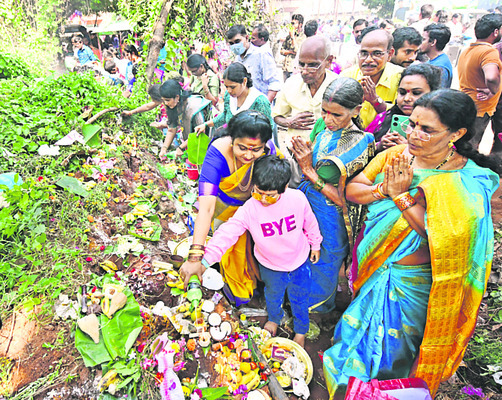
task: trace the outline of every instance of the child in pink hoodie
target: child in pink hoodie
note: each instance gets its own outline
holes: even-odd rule
[[[311,262],[316,263],[319,258],[322,239],[317,221],[305,196],[302,191],[286,188],[291,176],[290,162],[273,155],[266,155],[255,161],[252,179],[254,186],[251,199],[238,209],[233,217],[219,227],[207,245],[202,263],[207,267],[219,261],[228,248],[232,246],[245,231],[249,231],[255,243],[254,254],[260,265],[260,275],[265,284],[265,297],[269,319],[264,327],[274,336],[284,314],[282,307],[285,293],[287,292],[293,314],[295,342],[303,346],[309,326],[309,317],[308,306],[311,270],[306,262],[310,255]]]

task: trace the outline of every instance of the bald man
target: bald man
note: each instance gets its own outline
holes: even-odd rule
[[[384,112],[394,104],[397,96],[397,91],[401,74],[403,68],[390,62],[394,54],[393,43],[393,38],[390,33],[381,29],[371,27],[366,29],[362,32],[361,47],[358,56],[358,65],[342,71],[341,76],[351,77],[360,82],[363,88],[365,96],[362,108],[360,114],[364,127],[367,127],[373,120],[377,114]]]
[[[305,40],[301,45],[298,61],[300,73],[294,74],[287,80],[276,98],[276,103],[272,111],[272,116],[278,125],[287,128],[286,138],[280,138],[280,146],[284,148],[284,143],[289,144],[291,137],[299,135],[308,140],[314,124],[321,116],[321,109],[322,97],[326,88],[338,76],[327,68],[332,64],[332,57],[328,40],[322,36],[316,35]]]

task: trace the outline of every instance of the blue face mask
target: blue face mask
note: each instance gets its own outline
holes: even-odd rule
[[[240,42],[230,46],[231,51],[236,55],[242,55],[246,50],[243,43],[241,42]]]

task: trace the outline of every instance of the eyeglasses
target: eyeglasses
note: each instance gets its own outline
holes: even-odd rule
[[[82,41],[72,41],[72,44],[75,44],[82,43]]]
[[[384,57],[388,52],[389,51],[378,51],[370,52],[362,50],[363,51],[359,51],[358,54],[360,59],[367,59],[370,55],[372,59],[379,59]]]
[[[275,204],[278,200],[280,196],[280,194],[274,195],[275,196],[266,195],[253,191],[252,193],[252,197],[257,200],[260,201],[264,200],[269,204]]]
[[[425,132],[422,130],[416,129],[416,126],[411,124],[409,121],[406,121],[401,124],[402,129],[407,135],[411,135],[412,133],[416,134],[418,139],[422,141],[430,141],[431,138],[439,135],[445,132],[449,131],[449,129],[446,129],[442,131],[432,134]]]
[[[313,63],[305,65],[307,64],[300,62],[299,63],[298,62],[300,71],[301,70],[305,70],[308,72],[316,72],[321,67],[323,63],[329,56],[328,54],[320,63]]]

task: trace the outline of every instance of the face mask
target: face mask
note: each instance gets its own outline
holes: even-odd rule
[[[241,42],[240,42],[230,46],[231,51],[236,55],[242,55],[245,51],[246,50],[243,43]]]

